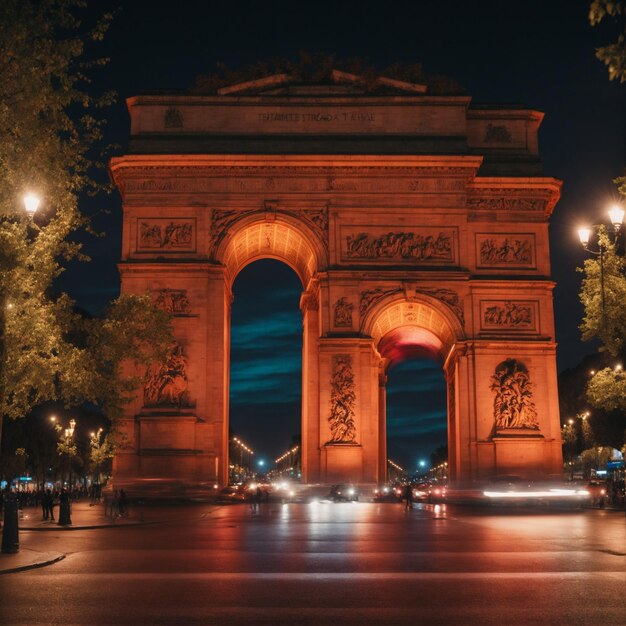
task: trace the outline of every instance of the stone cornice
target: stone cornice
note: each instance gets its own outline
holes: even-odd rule
[[[546,218],[550,216],[561,195],[562,181],[551,177],[528,177],[520,178],[498,177],[477,177],[468,184],[468,195],[467,204],[469,210],[477,213],[498,211],[499,212],[519,211],[539,213]]]

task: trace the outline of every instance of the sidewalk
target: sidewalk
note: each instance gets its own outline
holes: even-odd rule
[[[207,505],[192,505],[132,506],[125,517],[115,517],[105,516],[103,504],[92,506],[87,501],[73,503],[71,514],[72,526],[61,526],[57,524],[59,507],[55,507],[55,521],[42,521],[41,508],[29,507],[20,512],[18,523],[20,532],[51,531],[73,531],[133,526],[172,522],[177,522],[183,519],[204,519],[208,514]],[[63,553],[56,551],[37,551],[22,547],[17,554],[0,553],[0,575],[7,574],[50,565],[66,557]]]
[[[100,502],[92,506],[86,501],[72,502],[71,515],[72,524],[68,526],[58,525],[59,506],[54,506],[55,521],[43,520],[41,509],[34,507],[27,507],[20,512],[19,521],[19,531],[40,531],[79,530],[133,525],[145,523],[144,509],[131,508],[125,517],[112,517],[104,514],[104,507]]]

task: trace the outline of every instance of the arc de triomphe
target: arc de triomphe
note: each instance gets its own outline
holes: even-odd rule
[[[275,258],[291,266],[302,280],[302,471],[306,482],[376,482],[386,479],[385,373],[395,361],[412,354],[430,355],[441,363],[447,383],[449,470],[452,480],[478,478],[499,473],[549,474],[559,472],[562,464],[547,220],[560,194],[560,181],[541,175],[536,136],[543,114],[526,108],[473,105],[469,96],[430,96],[424,86],[380,77],[374,93],[358,77],[334,71],[328,85],[298,85],[286,74],[223,88],[214,95],[147,95],[130,98],[131,138],[129,154],[112,160],[110,170],[123,199],[122,292],[152,294],[155,302],[172,313],[177,341],[166,363],[154,365],[147,374],[145,389],[128,408],[120,427],[128,443],[115,459],[114,473],[117,483],[155,476],[226,483],[228,474],[229,366],[231,287],[240,269],[259,258]]]

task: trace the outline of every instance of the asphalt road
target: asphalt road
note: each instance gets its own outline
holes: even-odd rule
[[[22,547],[41,550],[52,549],[67,553],[66,559],[47,568],[0,576],[0,623],[4,625],[69,624],[101,625],[178,624],[490,624],[505,625],[530,624],[626,625],[626,519],[622,512],[586,511],[563,513],[508,511],[491,512],[420,504],[408,513],[399,504],[321,503],[316,504],[263,504],[257,513],[247,505],[205,506],[205,518],[198,519],[199,510],[180,509],[181,522],[135,527],[77,531],[25,532],[20,536]]]

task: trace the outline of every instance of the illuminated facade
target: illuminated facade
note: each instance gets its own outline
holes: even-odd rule
[[[377,482],[386,479],[385,384],[389,364],[412,355],[429,355],[441,362],[448,389],[449,472],[452,479],[470,479],[500,473],[556,474],[562,467],[547,219],[559,197],[561,182],[541,175],[536,141],[542,113],[522,108],[472,106],[469,96],[430,96],[425,87],[381,78],[376,94],[357,77],[335,72],[326,86],[297,85],[285,74],[226,88],[213,95],[138,96],[130,99],[131,139],[129,154],[112,160],[110,170],[123,199],[124,217],[121,271],[123,293],[151,293],[156,303],[173,314],[177,343],[164,363],[149,368],[145,389],[128,408],[121,427],[130,445],[115,458],[114,477],[120,484],[138,477],[164,476],[225,483],[228,473],[228,406],[231,287],[240,269],[259,258],[274,258],[291,265],[302,281],[303,356],[302,419],[302,472],[306,482]]]

